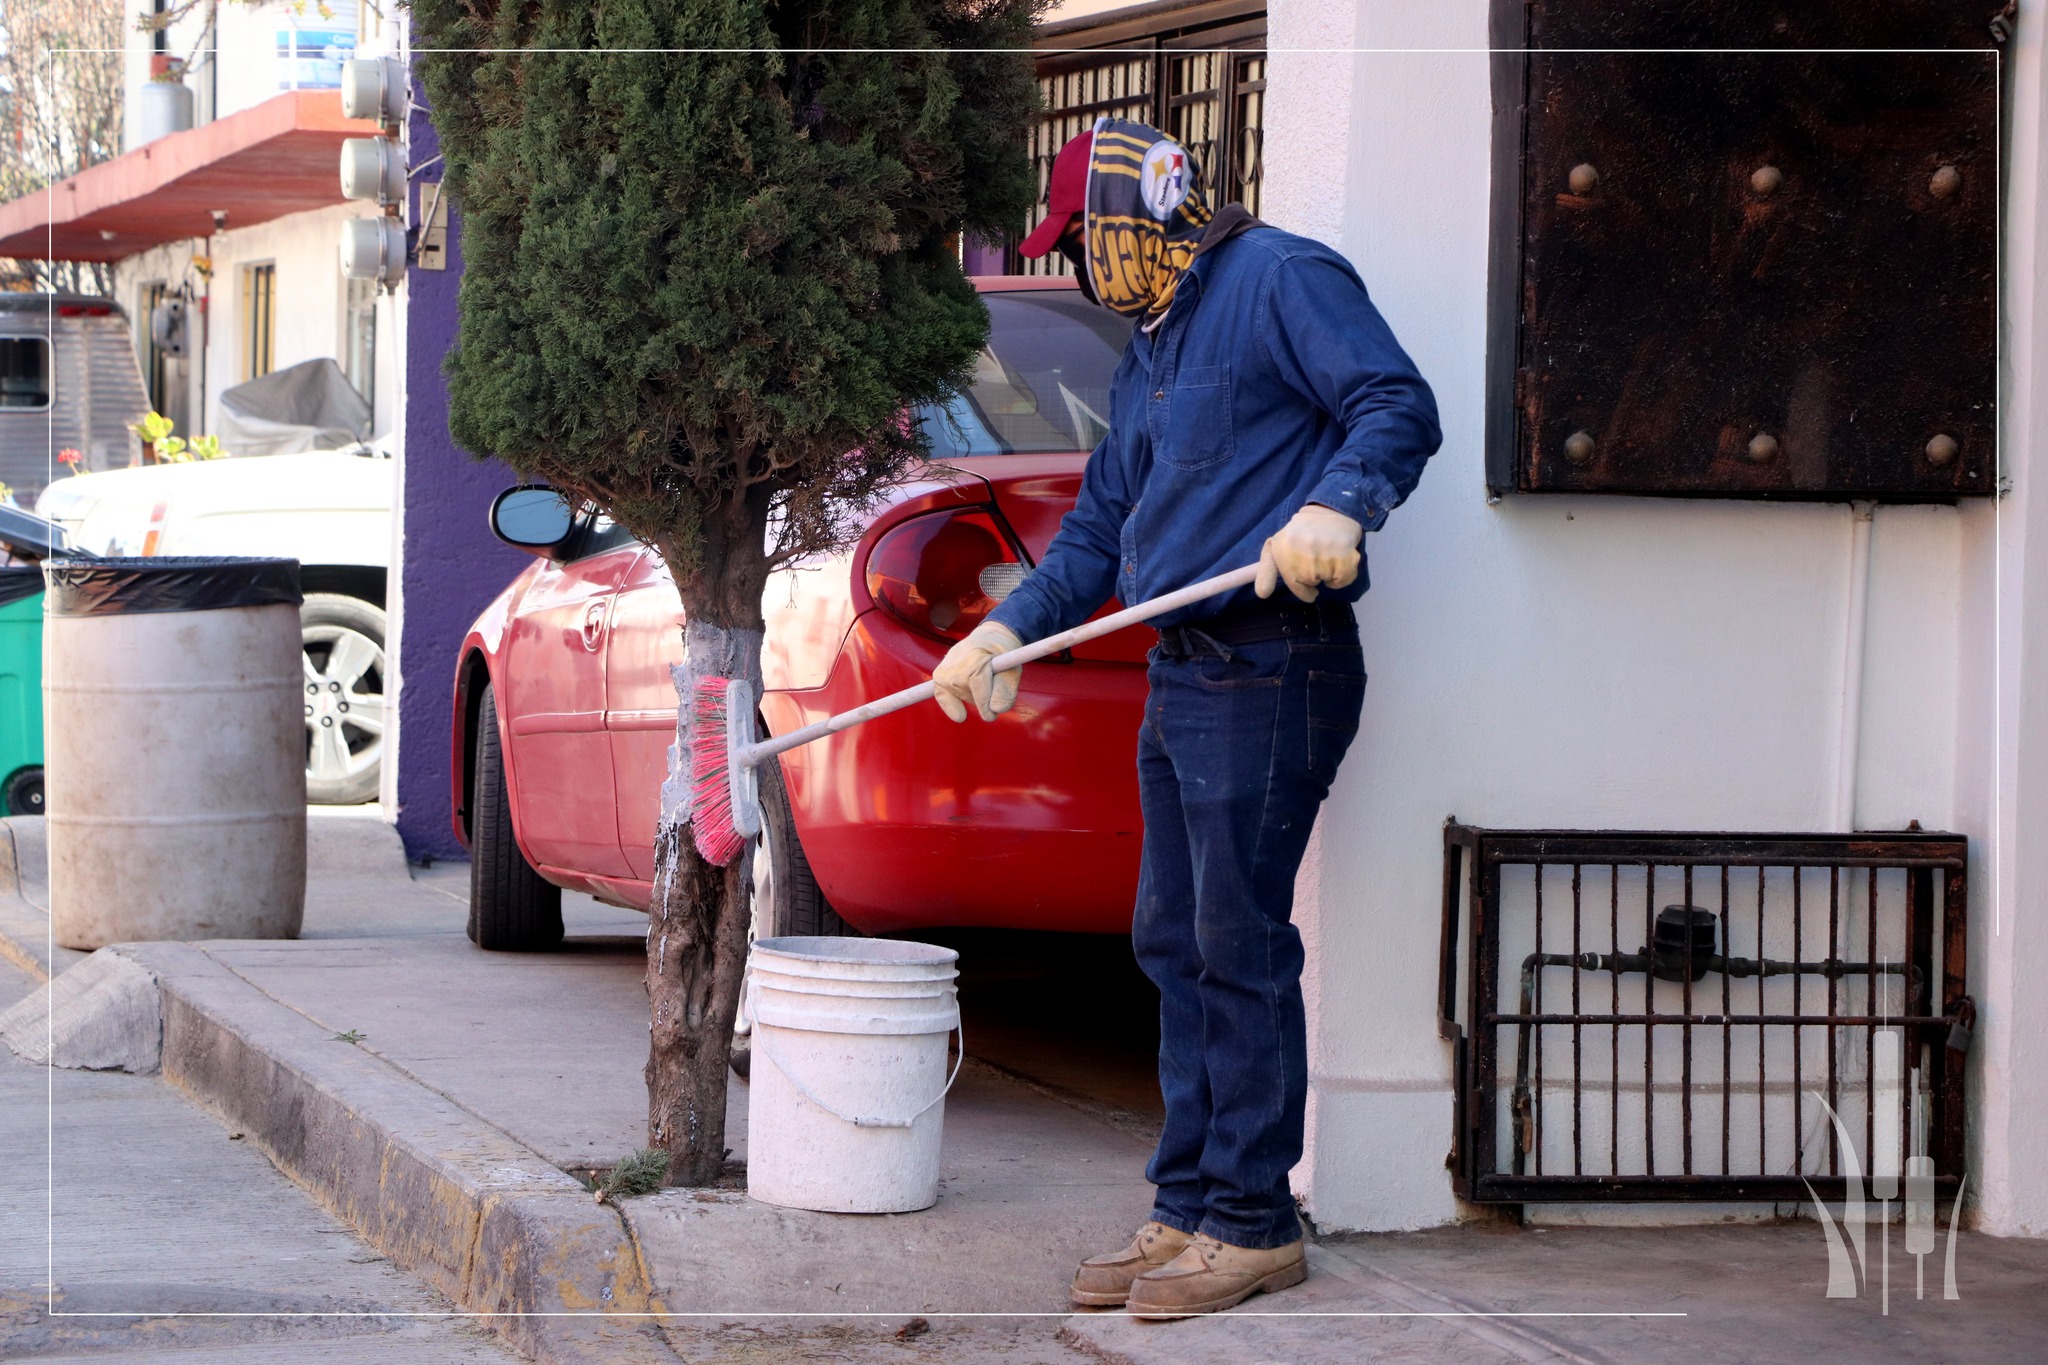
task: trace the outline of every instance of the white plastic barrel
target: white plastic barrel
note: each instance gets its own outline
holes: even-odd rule
[[[51,910],[55,939],[79,950],[135,939],[294,938],[302,925],[305,884],[305,730],[298,569],[296,561],[165,558],[49,562],[45,631],[46,801]]]
[[[753,946],[747,987],[753,1028],[748,1119],[748,1191],[753,1198],[778,1206],[841,1213],[907,1213],[937,1202],[944,1099],[958,1066],[949,1069],[948,1038],[959,1027],[954,950],[924,944],[878,939],[791,936],[759,940]]]

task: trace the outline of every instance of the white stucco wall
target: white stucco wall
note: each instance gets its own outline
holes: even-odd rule
[[[205,363],[195,355],[186,362],[187,411],[197,417],[193,431],[212,430],[216,396],[245,377],[242,332],[242,266],[271,260],[277,265],[276,322],[273,355],[276,368],[320,357],[344,358],[344,286],[338,263],[340,224],[349,217],[376,216],[373,205],[339,204],[217,234],[207,240],[175,243],[129,258],[116,267],[117,292],[135,319],[139,356],[146,364],[147,316],[138,309],[140,289],[151,280],[188,284],[204,298]],[[291,84],[291,72],[277,54],[277,34],[284,29],[354,37],[362,32],[359,0],[326,0],[327,18],[309,5],[297,14],[289,0],[219,5],[218,31],[208,43],[203,7],[168,29],[167,51],[178,58],[195,58],[185,83],[195,92],[197,123],[229,116],[273,98]],[[374,433],[380,437],[398,428],[398,295],[378,297]],[[149,78],[152,34],[127,26],[125,69],[128,145],[134,147],[139,101]],[[363,55],[396,50],[402,25],[373,22],[359,48]],[[188,268],[192,259],[212,252],[214,270],[210,283]],[[132,17],[150,12],[147,0],[125,0]],[[393,0],[365,0],[389,13]]]
[[[1834,793],[1841,752],[1852,512],[1845,506],[1515,495],[1489,506],[1482,476],[1491,128],[1486,0],[1340,6],[1310,0],[1274,0],[1266,219],[1333,243],[1357,264],[1380,307],[1437,392],[1446,440],[1415,496],[1369,544],[1373,589],[1359,609],[1371,679],[1362,731],[1330,800],[1297,893],[1297,918],[1310,944],[1312,1133],[1297,1183],[1324,1228],[1406,1229],[1457,1217],[1443,1162],[1450,1143],[1449,1051],[1433,1030],[1443,820],[1448,814],[1480,826],[1828,830],[1844,824]],[[1990,753],[2014,736],[1985,733],[1993,624],[2015,635],[2017,606],[1985,614],[1991,528],[2004,519],[2010,596],[2012,526],[2024,509],[1878,508],[1873,530],[1861,724],[1855,730],[1855,828],[1959,828],[1986,848]],[[2027,1080],[1991,1084],[1985,1159],[2048,1101],[2048,1078],[2036,1064]],[[2048,1226],[2040,1175],[2014,1173],[1985,1199],[1986,1224],[2017,1229]],[[2028,976],[1997,989],[1998,961],[2016,942],[2009,913],[2005,938],[1980,939],[1974,969],[1991,1044]],[[2048,773],[2048,743],[2027,769],[2007,774],[2006,828]],[[2027,681],[2006,657],[2006,708],[2014,711]],[[2039,1020],[2012,1043],[2048,1053]],[[1972,912],[1990,916],[1988,877],[1980,872]],[[2008,880],[2048,877],[2048,865],[2020,864]],[[2031,418],[2030,440],[2048,426],[2038,398]],[[2041,206],[2029,199],[2027,231],[2040,234]]]
[[[266,262],[276,264],[274,369],[323,356],[343,360],[345,291],[337,252],[342,223],[350,218],[376,215],[375,206],[348,204],[289,215],[261,225],[219,233],[210,239],[213,269],[210,285],[189,269],[190,260],[208,250],[207,242],[171,244],[127,259],[117,269],[117,294],[137,317],[138,343],[144,337],[148,319],[138,309],[140,288],[151,280],[165,280],[174,288],[185,280],[207,295],[203,405],[199,398],[200,366],[195,358],[187,367],[192,388],[188,411],[206,413],[202,430],[213,430],[218,393],[245,378],[242,312],[243,266]],[[398,427],[397,298],[381,294],[378,301],[373,435],[384,436]]]
[[[2048,990],[2048,927],[2041,919],[2048,879],[2048,607],[2048,483],[2035,468],[2035,453],[2048,448],[2048,41],[2048,0],[2022,0],[2016,39],[2008,50],[2011,141],[2007,163],[2002,413],[2003,461],[2011,492],[1995,507],[1973,505],[1966,519],[1963,670],[1965,685],[1957,783],[1965,827],[1992,836],[1975,849],[1972,929],[1973,983],[1982,1008],[1973,1059],[1972,1162],[1981,1189],[1981,1226],[2011,1235],[2048,1236]]]

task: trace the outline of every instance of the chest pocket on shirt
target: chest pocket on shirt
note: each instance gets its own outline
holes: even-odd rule
[[[1182,470],[1201,470],[1229,460],[1234,452],[1231,373],[1228,365],[1180,368],[1173,388],[1167,396],[1164,429],[1155,443],[1155,457],[1163,464]]]

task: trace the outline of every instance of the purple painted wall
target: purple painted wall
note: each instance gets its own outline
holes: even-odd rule
[[[404,676],[399,699],[398,830],[411,858],[466,856],[451,827],[450,778],[453,676],[459,644],[475,617],[531,559],[494,538],[487,523],[489,505],[498,492],[519,480],[500,462],[479,460],[455,445],[448,432],[446,383],[440,367],[457,334],[457,297],[461,268],[459,225],[451,211],[446,271],[409,271],[406,319],[406,409],[402,496],[402,559],[399,651]],[[410,128],[411,159],[416,166],[438,154],[438,138],[424,110],[424,94],[416,86]],[[414,222],[441,175],[438,164],[415,180]]]
[[[1005,273],[1005,249],[1001,242],[989,242],[969,234],[965,241],[962,256],[964,272],[970,275],[1000,275]]]

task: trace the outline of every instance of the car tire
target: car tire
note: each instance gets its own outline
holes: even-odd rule
[[[855,936],[859,933],[838,916],[820,889],[799,841],[779,761],[768,761],[756,769],[763,830],[761,841],[754,850],[753,909],[749,940],[794,935]],[[730,1054],[731,1069],[744,1080],[751,1074],[750,1022],[745,1018],[743,1001]]]
[[[44,771],[40,766],[21,768],[7,779],[4,789],[0,794],[0,805],[4,805],[5,814],[11,816],[39,816],[45,814]]]
[[[387,726],[385,647],[386,614],[374,604],[342,594],[308,593],[301,608],[306,695],[307,753],[307,801],[319,805],[363,804],[379,796],[384,732]]]
[[[756,871],[755,889],[758,896],[765,891],[768,903],[754,917],[758,937],[801,935],[845,936],[857,933],[836,914],[819,887],[798,837],[780,762],[763,762],[757,770],[763,834],[755,856],[767,865]]]
[[[481,693],[473,766],[470,841],[472,859],[468,935],[481,950],[499,952],[537,952],[556,948],[564,936],[560,888],[544,880],[525,858],[516,841],[493,690],[487,683]]]

